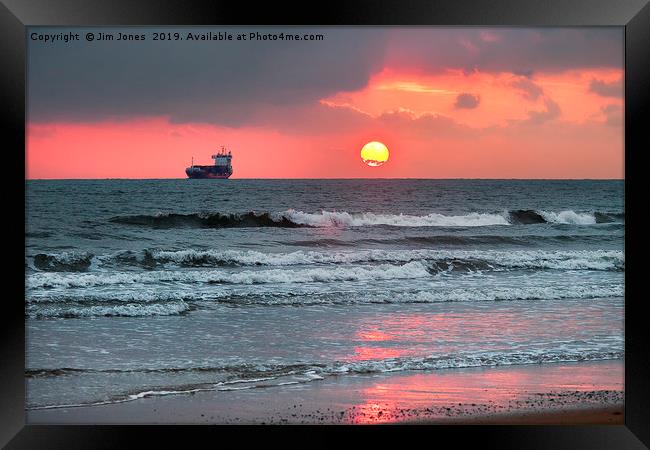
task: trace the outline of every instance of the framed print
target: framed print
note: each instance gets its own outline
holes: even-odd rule
[[[70,3],[6,2],[2,5],[5,111],[10,172],[24,188],[23,210],[8,213],[14,224],[23,216],[25,239],[14,251],[24,261],[23,274],[12,277],[6,307],[3,419],[6,448],[73,446],[123,446],[137,433],[155,426],[167,437],[181,425],[201,425],[200,434],[221,430],[310,430],[319,425],[337,425],[336,430],[376,429],[415,430],[430,425],[454,438],[479,440],[503,448],[541,447],[640,448],[647,444],[647,358],[642,296],[632,293],[641,272],[639,210],[632,195],[640,186],[638,153],[648,144],[642,113],[647,106],[648,8],[646,2],[594,3],[431,2],[327,5],[318,13],[236,9],[232,4]]]

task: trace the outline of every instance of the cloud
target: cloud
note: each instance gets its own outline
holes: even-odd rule
[[[528,100],[532,101],[536,101],[543,93],[543,89],[538,85],[529,79],[527,78],[519,78],[511,83],[512,86],[521,91],[522,96]]]
[[[623,109],[621,105],[611,104],[601,107],[601,111],[605,116],[606,120],[605,121],[607,125],[614,126],[622,126],[623,122]]]
[[[474,138],[485,130],[470,127],[460,124],[450,117],[440,114],[427,113],[419,114],[406,109],[397,109],[399,110],[388,111],[383,113],[375,119],[383,127],[390,127],[390,129],[407,136],[429,139],[435,138],[452,137],[458,139]]]
[[[323,41],[304,42],[298,41],[151,41],[130,42],[108,41],[57,43],[49,45],[30,41],[28,56],[29,119],[33,121],[63,120],[88,122],[119,117],[168,116],[174,122],[211,122],[231,126],[246,124],[261,106],[286,106],[315,103],[336,93],[362,89],[373,74],[382,69],[386,32],[372,29],[330,28],[290,28],[293,33],[319,33],[325,36]],[[177,31],[198,33],[216,29],[199,29],[193,28]],[[218,28],[235,33],[250,30]],[[101,29],[107,33],[119,29]],[[275,29],[276,34],[288,29]],[[38,28],[39,33],[49,30]],[[129,29],[136,34],[139,29]]]
[[[385,111],[377,115],[373,115],[347,104],[336,104],[329,102],[320,102],[320,104],[261,111],[255,118],[251,120],[251,125],[293,135],[330,136],[334,133],[341,135],[349,134],[366,133],[371,135],[388,130],[398,135],[408,136],[415,139],[430,139],[440,137],[452,137],[462,139],[474,137],[483,130],[479,128],[474,128],[458,123],[451,117],[441,114],[425,113],[421,114],[405,108],[401,108]]]
[[[431,74],[457,69],[467,74],[478,72],[511,72],[519,74],[518,88],[532,101],[541,96],[531,79],[533,73],[555,72],[586,67],[623,67],[623,33],[620,29],[588,28],[573,29],[403,28],[354,28],[350,27],[302,28],[291,27],[291,31],[324,34],[324,41],[227,41],[86,41],[46,44],[28,41],[28,120],[41,123],[67,121],[88,122],[165,116],[173,123],[210,123],[234,128],[258,124],[299,122],[307,128],[314,126],[294,114],[307,111],[314,119],[319,116],[317,102],[334,95],[363,89],[372,76],[387,68]],[[211,28],[175,28],[179,33],[212,31],[247,32],[254,28]],[[33,27],[30,31],[61,33],[65,29]],[[262,32],[288,32],[287,27],[256,29]],[[129,28],[130,33],[161,31],[154,28]],[[457,106],[470,105],[470,100],[458,97]],[[118,32],[117,28],[102,28],[102,32]],[[285,117],[263,117],[266,113]]]
[[[454,106],[457,108],[468,109],[472,109],[477,108],[480,102],[480,96],[467,93],[462,93],[457,96]]]
[[[531,79],[533,77],[534,73],[535,72],[531,69],[523,70],[516,69],[512,71],[513,74],[527,78]]]
[[[601,96],[608,97],[612,97],[621,98],[623,94],[622,80],[618,80],[613,82],[608,83],[604,81],[596,79],[593,79],[590,83],[588,90]]]
[[[405,108],[401,108],[385,111],[377,115],[373,115],[347,104],[339,104],[323,101],[316,105],[306,105],[280,109],[278,108],[262,111],[249,124],[257,128],[262,128],[292,135],[304,135],[312,137],[338,135],[347,135],[363,134],[374,135],[387,131],[396,135],[407,136],[413,139],[432,139],[446,137],[462,139],[474,138],[486,130],[470,127],[459,123],[451,117],[442,114],[424,113],[420,114]]]
[[[544,101],[545,110],[539,111],[528,111],[528,118],[524,123],[531,124],[541,124],[556,118],[561,115],[561,110],[559,106],[556,102],[549,98],[545,96]]]
[[[427,72],[442,72],[449,68],[462,69],[466,74],[474,71],[489,72],[508,72],[529,77],[535,72],[552,73],[581,68],[623,68],[623,29],[594,27],[590,28],[530,28],[476,29],[458,28],[451,30],[443,28],[425,29],[396,29],[387,49],[387,60],[390,65],[416,69]],[[491,38],[485,40],[487,30]]]
[[[259,110],[249,123],[251,126],[267,128],[291,135],[324,135],[353,133],[358,130],[367,128],[372,126],[375,119],[374,117],[350,105],[336,105],[326,102],[320,102],[316,104],[275,107]]]

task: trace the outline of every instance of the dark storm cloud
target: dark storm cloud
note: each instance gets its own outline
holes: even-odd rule
[[[260,118],[263,111],[306,111],[307,104],[319,111],[318,101],[339,92],[359,90],[366,86],[370,77],[387,67],[397,70],[416,70],[428,73],[454,68],[470,74],[476,71],[508,71],[522,75],[521,80],[530,79],[533,73],[592,67],[623,67],[622,30],[608,28],[576,29],[358,28],[327,27],[302,29],[284,27],[259,31],[321,33],[325,40],[304,42],[170,41],[86,42],[83,37],[87,30],[77,29],[83,41],[51,44],[28,41],[28,116],[32,122],[123,120],[143,116],[169,116],[172,122],[205,122],[235,127],[278,120],[285,122],[290,118]],[[212,28],[170,29],[181,34],[225,30]],[[59,32],[68,30],[31,28],[30,32]],[[231,33],[250,32],[251,28],[230,28]],[[136,28],[118,29],[137,34],[146,30]],[[162,30],[146,29],[149,33]],[[530,89],[528,95],[537,98]]]
[[[559,72],[570,69],[604,67],[623,68],[623,32],[621,28],[557,28],[535,29],[514,28],[482,29],[451,29],[446,28],[428,29],[421,28],[403,30],[392,42],[389,54],[389,61],[409,67],[416,67],[429,71],[440,71],[450,67],[461,69],[466,73],[470,73],[474,70],[510,72],[530,78],[534,72]]]
[[[596,79],[594,79],[590,82],[589,91],[605,97],[611,97],[622,98],[623,92],[621,80],[609,83]]]
[[[381,69],[385,34],[374,30],[298,29],[288,27],[272,31],[322,33],[325,37],[323,41],[296,42],[286,41],[258,42],[183,41],[107,42],[75,42],[50,45],[29,42],[29,115],[31,120],[42,121],[53,119],[89,121],[115,116],[168,115],[176,122],[203,121],[216,122],[234,126],[245,122],[258,105],[284,105],[309,103],[338,92],[361,89],[366,85],[370,75]],[[232,33],[250,31],[246,29],[230,29]],[[141,33],[141,29],[126,29],[132,33]],[[192,29],[193,33],[209,31]]]
[[[472,109],[477,108],[480,102],[480,96],[467,93],[462,93],[457,96],[454,106],[457,108],[466,109]]]

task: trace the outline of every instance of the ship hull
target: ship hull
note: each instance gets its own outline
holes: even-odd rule
[[[222,170],[217,166],[194,166],[186,169],[186,173],[189,179],[228,179],[232,175],[232,171]]]

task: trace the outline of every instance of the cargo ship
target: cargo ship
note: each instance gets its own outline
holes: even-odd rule
[[[214,159],[214,165],[194,165],[192,158],[192,165],[185,170],[185,171],[189,179],[228,179],[233,173],[231,161],[232,159],[232,153],[222,146],[220,151],[216,154],[212,155],[212,159]]]

